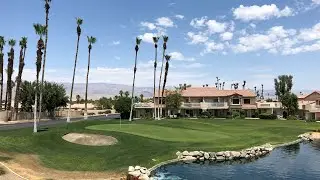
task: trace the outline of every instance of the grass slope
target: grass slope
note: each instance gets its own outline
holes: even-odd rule
[[[6,131],[0,131],[0,151],[28,154],[38,154],[42,164],[55,169],[73,171],[77,170],[84,171],[110,171],[121,172],[126,171],[129,165],[141,165],[149,167],[162,161],[175,158],[175,152],[179,150],[202,150],[207,151],[234,150],[240,149],[269,142],[275,144],[287,142],[296,139],[297,135],[309,131],[320,128],[320,124],[314,123],[308,123],[297,121],[246,120],[192,120],[180,119],[176,120],[148,121],[125,122],[120,128],[118,121],[107,121],[81,122],[69,124],[68,128],[61,125],[36,134],[32,134],[32,128]],[[110,135],[118,139],[119,143],[113,146],[97,147],[92,147],[74,144],[64,141],[61,137],[69,132],[86,133],[95,133],[99,134]]]

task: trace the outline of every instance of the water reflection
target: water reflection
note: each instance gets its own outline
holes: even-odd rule
[[[274,150],[269,156],[249,161],[237,161],[233,162],[229,161],[219,163],[209,162],[188,164],[178,163],[159,168],[155,173],[156,179],[167,180],[178,179],[191,180],[195,179],[200,180],[213,179],[234,180],[232,179],[241,180],[249,180],[253,179],[255,180],[284,179],[296,179],[307,180],[320,179],[320,141],[316,142],[296,144]]]

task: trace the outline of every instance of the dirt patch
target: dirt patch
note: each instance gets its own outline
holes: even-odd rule
[[[79,171],[62,171],[44,167],[41,164],[38,158],[38,156],[34,155],[19,154],[5,153],[0,152],[0,156],[1,154],[12,157],[12,159],[2,163],[4,164],[16,173],[25,178],[35,180],[53,179],[54,180],[114,180],[125,179],[125,173],[109,172],[101,172]],[[21,178],[16,177],[17,180]]]
[[[117,139],[111,136],[100,135],[92,134],[86,134],[74,133],[70,133],[68,134],[63,136],[62,138],[67,141],[72,143],[84,145],[93,146],[108,146],[116,144],[118,142]]]

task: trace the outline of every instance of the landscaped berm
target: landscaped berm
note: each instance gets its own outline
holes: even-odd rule
[[[308,123],[301,121],[259,120],[225,120],[203,119],[179,119],[175,120],[163,120],[159,121],[149,120],[144,120],[132,122],[122,122],[120,127],[119,120],[87,122],[80,122],[50,128],[37,134],[32,134],[32,129],[26,129],[3,131],[0,132],[0,160],[19,174],[28,178],[34,179],[38,178],[67,179],[80,179],[111,178],[118,179],[126,174],[129,165],[140,165],[149,168],[163,161],[176,158],[176,152],[186,150],[190,151],[195,150],[211,151],[234,150],[238,150],[267,143],[278,144],[296,140],[298,135],[307,132],[320,129],[320,123]],[[92,146],[76,144],[75,142],[83,142],[77,138],[83,138],[83,134],[94,134],[98,137],[106,137],[109,144],[111,139],[114,140],[111,146]],[[73,142],[69,142],[65,140],[65,135],[70,136],[70,133],[81,133],[72,136]]]

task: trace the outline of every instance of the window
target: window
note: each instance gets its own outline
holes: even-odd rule
[[[250,104],[250,99],[244,99],[244,104]]]
[[[316,103],[317,106],[320,106],[320,100],[317,100]]]
[[[232,104],[237,105],[241,104],[240,103],[240,99],[232,99]]]

